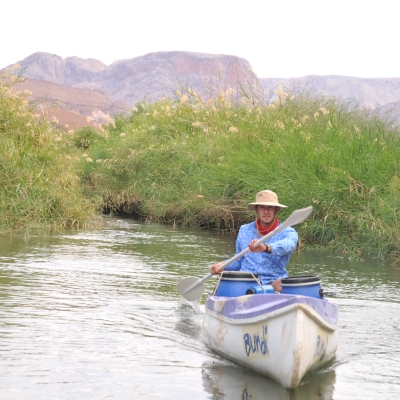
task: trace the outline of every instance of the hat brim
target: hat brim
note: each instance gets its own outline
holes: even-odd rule
[[[269,206],[273,206],[282,208],[286,208],[288,207],[279,203],[273,202],[255,202],[253,203],[249,203],[247,207],[247,210],[252,211],[254,211],[256,206],[259,205]]]

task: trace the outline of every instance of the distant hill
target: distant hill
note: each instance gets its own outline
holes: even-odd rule
[[[32,100],[41,102],[42,106],[62,124],[75,120],[75,126],[86,126],[88,118],[93,125],[104,123],[117,114],[127,114],[136,103],[144,99],[151,101],[166,97],[174,98],[177,89],[189,87],[196,92],[205,100],[213,97],[219,91],[231,88],[238,93],[241,86],[253,91],[270,99],[278,85],[288,91],[308,89],[354,101],[362,107],[373,109],[377,108],[383,112],[391,109],[400,123],[400,108],[397,104],[400,100],[400,78],[363,78],[339,76],[308,76],[288,79],[278,78],[258,78],[247,60],[234,56],[172,51],[152,53],[130,59],[116,61],[108,66],[97,60],[74,57],[62,58],[56,55],[47,53],[35,53],[17,62],[24,69],[23,76],[30,78],[20,87],[29,89],[33,94]]]
[[[396,101],[398,102],[389,103],[383,106],[378,108],[378,112],[379,111],[381,115],[389,115],[392,120],[400,126],[400,101]]]
[[[386,104],[400,101],[400,78],[363,78],[340,76],[333,75],[327,76],[319,76],[311,75],[306,77],[284,79],[270,78],[260,79],[262,85],[265,92],[272,92],[279,84],[283,88],[288,90],[299,89],[314,90],[325,94],[356,101],[362,107],[373,109],[386,105]]]
[[[36,103],[39,109],[47,113],[49,119],[56,118],[59,124],[63,126],[67,125],[71,129],[76,129],[88,125],[98,128],[102,124],[108,124],[113,115],[120,114],[128,115],[131,111],[131,107],[126,103],[119,101],[114,102],[110,101],[104,93],[100,91],[69,87],[42,80],[28,78],[17,86],[19,91],[28,90],[33,93],[29,98],[30,101]]]

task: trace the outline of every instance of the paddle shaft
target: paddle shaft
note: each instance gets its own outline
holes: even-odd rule
[[[287,219],[271,232],[264,236],[255,243],[253,247],[256,247],[267,240],[287,227],[300,223],[310,215],[312,211],[312,206],[306,208],[294,211]],[[218,272],[222,271],[225,268],[232,263],[246,254],[251,250],[248,247],[227,261],[218,268]],[[213,274],[210,273],[192,285],[183,292],[183,294],[187,293],[198,285],[202,283],[211,278]]]
[[[248,247],[230,259],[228,260],[218,268],[218,272],[219,272],[225,269],[226,267],[246,254],[251,250]],[[260,239],[254,244],[254,247],[256,247],[262,243],[263,243],[271,237],[283,229],[287,227],[286,226],[282,228],[283,224],[282,224],[276,228],[275,229],[275,230],[264,236]],[[211,273],[201,279],[200,282],[203,282],[210,278],[213,274],[211,274]],[[280,228],[282,229],[277,229]]]

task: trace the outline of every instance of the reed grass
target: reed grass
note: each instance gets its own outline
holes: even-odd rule
[[[82,196],[81,183],[74,166],[74,159],[76,155],[70,152],[68,132],[55,129],[54,124],[45,120],[30,107],[27,100],[28,92],[16,93],[15,86],[22,78],[14,74],[12,70],[6,70],[0,77],[0,215],[0,234],[9,233],[17,230],[33,228],[49,228],[79,226],[85,225],[95,216],[92,201]]]
[[[399,210],[398,191],[400,183],[398,172],[399,148],[399,129],[389,121],[349,103],[314,93],[301,93],[290,95],[279,90],[275,92],[273,102],[268,104],[243,96],[239,105],[228,91],[220,94],[216,99],[204,101],[189,89],[186,93],[178,92],[175,100],[162,99],[158,102],[137,104],[129,118],[120,117],[106,128],[101,140],[95,140],[86,151],[91,162],[82,161],[83,178],[90,188],[91,192],[103,197],[103,209],[112,212],[126,212],[159,222],[206,226],[235,231],[243,223],[254,219],[254,215],[245,211],[246,204],[254,199],[256,192],[267,188],[277,192],[280,199],[289,209],[281,211],[281,219],[286,218],[292,210],[312,205],[314,209],[313,216],[297,228],[303,244],[339,250],[354,257],[369,257],[398,260],[400,256],[400,241],[397,216]]]

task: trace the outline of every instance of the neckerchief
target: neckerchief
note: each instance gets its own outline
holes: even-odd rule
[[[261,236],[265,236],[267,234],[271,232],[279,225],[279,221],[277,217],[275,217],[275,219],[271,224],[266,227],[262,227],[259,219],[256,220],[256,223],[257,229]]]

